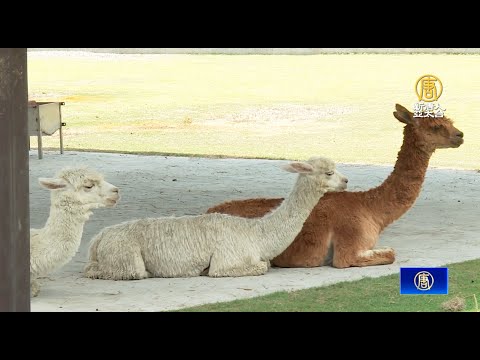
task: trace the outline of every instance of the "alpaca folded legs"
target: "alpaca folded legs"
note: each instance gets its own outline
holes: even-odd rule
[[[97,261],[90,260],[85,267],[85,276],[94,279],[119,280],[138,280],[148,278],[149,274],[146,269],[144,261],[139,246],[130,246],[122,249],[114,254],[114,256],[111,254],[97,253],[96,257]]]
[[[370,250],[360,251],[355,254],[348,254],[346,257],[341,254],[334,253],[333,266],[339,268],[344,268],[352,266],[361,267],[367,266],[382,265],[392,264],[395,260],[395,254],[394,249],[390,248],[383,248],[379,249],[374,249]]]
[[[395,260],[395,251],[391,248],[383,248],[381,249],[376,249],[368,250],[358,254],[357,255],[352,265],[355,266],[362,266],[383,265],[392,264]]]
[[[245,264],[234,266],[225,267],[224,265],[222,269],[220,269],[212,264],[211,263],[208,275],[211,277],[229,277],[252,276],[263,275],[268,271],[269,267],[269,262],[265,261],[259,261],[258,263],[252,264]]]

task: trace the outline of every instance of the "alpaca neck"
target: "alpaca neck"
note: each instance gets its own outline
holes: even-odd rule
[[[367,200],[377,217],[377,220],[382,229],[399,218],[412,207],[420,193],[422,185],[424,181],[430,158],[435,150],[426,148],[415,133],[411,125],[407,125],[404,129],[404,140],[393,171],[385,181],[378,187],[366,192]]]
[[[290,245],[301,230],[305,221],[308,217],[315,206],[326,191],[323,187],[311,180],[306,176],[299,175],[295,185],[290,194],[275,211],[258,220],[258,228],[261,233],[261,240],[259,244],[261,248],[261,255],[263,260],[272,259],[284,251]]]
[[[63,247],[71,245],[72,246],[76,246],[80,243],[85,222],[87,221],[91,213],[86,205],[72,203],[72,202],[65,199],[55,201],[52,197],[52,205],[51,205],[49,217],[43,229],[43,237],[48,238],[50,242],[54,242],[61,243]]]

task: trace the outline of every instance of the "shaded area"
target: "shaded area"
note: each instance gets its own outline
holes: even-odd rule
[[[226,200],[256,197],[286,197],[296,177],[277,168],[286,161],[274,160],[216,159],[67,152],[63,155],[47,152],[43,160],[37,160],[35,151],[30,151],[31,209],[32,228],[42,226],[48,216],[49,194],[38,186],[36,179],[41,176],[50,176],[63,166],[81,163],[87,164],[104,173],[107,180],[120,188],[122,199],[114,209],[97,209],[86,225],[80,250],[69,264],[43,281],[42,292],[31,301],[33,311],[162,311],[209,303],[253,297],[283,290],[292,290],[329,285],[338,282],[398,273],[400,266],[437,266],[459,261],[480,258],[480,245],[477,200],[480,196],[480,174],[475,171],[428,169],[424,186],[415,206],[402,218],[387,229],[381,236],[379,246],[391,246],[397,251],[397,261],[392,265],[362,268],[338,269],[327,267],[308,269],[271,269],[265,276],[215,279],[204,277],[177,279],[152,279],[122,282],[84,279],[81,272],[86,261],[88,242],[101,228],[130,219],[140,217],[193,215],[203,213],[210,207]],[[352,165],[338,164],[339,170],[349,178],[350,190],[363,190],[380,184],[392,170],[390,166]]]

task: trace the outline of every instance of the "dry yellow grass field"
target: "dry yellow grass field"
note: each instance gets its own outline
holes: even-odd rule
[[[29,98],[33,100],[64,101],[65,139],[66,150],[73,149],[208,156],[303,159],[315,154],[327,156],[338,162],[355,163],[394,164],[402,139],[402,125],[391,116],[396,102],[411,108],[417,100],[414,90],[415,81],[424,74],[435,74],[443,82],[444,90],[439,102],[446,110],[446,115],[454,119],[457,127],[465,132],[465,144],[459,149],[440,150],[432,157],[431,166],[471,169],[480,169],[480,70],[480,55],[392,55],[386,54],[298,55],[123,55],[67,52],[28,52]],[[58,135],[44,138],[44,146],[58,149]],[[32,147],[37,144],[32,136]]]

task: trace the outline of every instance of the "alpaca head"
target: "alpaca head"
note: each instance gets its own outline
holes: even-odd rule
[[[63,169],[57,174],[55,178],[39,178],[40,185],[47,189],[52,190],[52,203],[67,203],[73,206],[80,205],[87,209],[102,207],[113,207],[120,198],[119,192],[118,188],[104,180],[102,175],[92,169],[85,167],[68,167]]]
[[[336,169],[335,163],[330,159],[322,157],[313,157],[305,162],[292,162],[284,166],[283,169],[290,172],[299,173],[300,178],[304,177],[306,181],[310,182],[327,191],[344,191],[347,187],[348,179],[339,172]]]
[[[401,105],[396,104],[396,111],[392,114],[401,122],[407,124],[415,134],[420,143],[418,145],[423,147],[431,151],[441,148],[457,148],[464,143],[463,132],[454,127],[452,122],[448,117],[434,118],[415,118],[413,113],[409,111]]]

